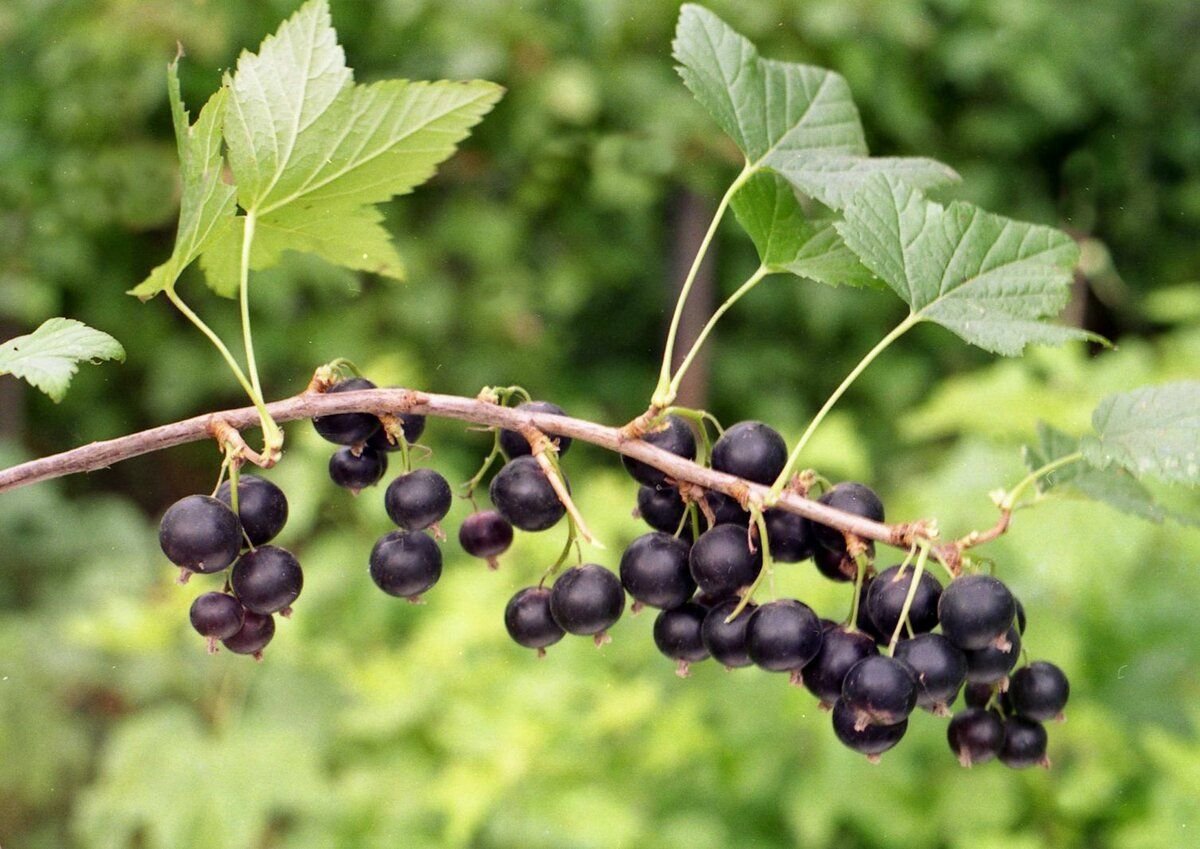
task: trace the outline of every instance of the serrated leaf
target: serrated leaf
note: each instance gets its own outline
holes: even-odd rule
[[[128,293],[145,300],[174,285],[185,268],[232,225],[236,188],[225,183],[222,178],[224,163],[221,151],[221,129],[228,93],[223,89],[216,92],[203,107],[195,124],[191,126],[181,98],[177,60],[168,66],[168,90],[180,161],[182,188],[179,226],[171,258],[151,271],[148,278]]]
[[[884,286],[846,245],[834,227],[832,217],[807,218],[790,185],[775,174],[760,172],[747,180],[735,194],[731,204],[735,214],[757,248],[762,264],[773,272],[787,272],[831,285]]]
[[[1098,467],[1117,465],[1138,476],[1150,475],[1169,482],[1196,485],[1200,480],[1200,381],[1180,381],[1155,387],[1146,387],[1104,398],[1093,413],[1092,422],[1095,435],[1083,439],[1081,447],[1089,462]]]
[[[764,163],[779,173],[799,191],[836,210],[843,209],[872,175],[887,175],[909,186],[926,191],[959,181],[959,175],[948,166],[935,160],[921,157],[873,157],[826,154],[786,157],[773,152]]]
[[[124,360],[125,352],[122,346],[110,335],[72,319],[50,318],[32,333],[11,339],[0,345],[0,374],[9,374],[27,381],[58,403],[63,397],[81,361],[97,362],[101,360]]]
[[[836,225],[848,246],[911,307],[913,320],[937,322],[970,343],[996,353],[1017,356],[1028,343],[1058,344],[1075,339],[1099,339],[1086,331],[1047,323],[1065,307],[1079,250],[1070,236],[1054,228],[1007,219],[961,201],[943,206],[926,198],[920,191],[892,177],[878,174],[867,177],[844,211],[844,220]]]

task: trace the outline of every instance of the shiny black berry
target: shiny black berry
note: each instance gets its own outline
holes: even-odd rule
[[[509,601],[504,612],[504,622],[510,637],[521,646],[538,650],[540,655],[545,648],[558,642],[563,636],[565,632],[552,617],[550,607],[550,589],[542,587],[527,587],[517,592]]]
[[[170,506],[161,520],[159,531],[159,542],[164,553],[171,562],[192,572],[212,573],[224,570],[234,561],[242,547],[242,529],[238,518],[226,504],[215,498],[202,495],[192,495],[179,500]]]
[[[550,528],[560,520],[565,513],[565,509],[536,459],[531,456],[514,458],[498,472],[490,484],[489,493],[491,500],[501,515],[517,528],[527,531],[540,531]]]
[[[827,578],[839,582],[851,582],[855,580],[857,567],[855,561],[846,551],[844,547],[838,551],[834,551],[818,544],[813,550],[813,561],[818,571]],[[861,597],[865,611],[866,594],[864,585],[864,591]]]
[[[855,664],[867,657],[879,654],[874,639],[860,631],[848,631],[842,626],[824,627],[821,647],[818,653],[804,668],[803,679],[804,686],[818,698],[824,707],[831,707],[840,698],[845,675]]]
[[[678,416],[667,416],[662,429],[655,429],[643,435],[642,440],[666,451],[689,460],[696,459],[696,444],[694,434],[686,420]],[[666,475],[657,469],[641,461],[622,455],[622,463],[630,475],[641,484],[649,486],[661,486],[666,484]]]
[[[550,602],[552,618],[567,632],[579,635],[598,635],[613,625],[619,618],[624,608],[625,594],[620,581],[614,573],[596,564],[585,564],[564,571],[555,582],[551,590]]]
[[[744,510],[736,499],[719,491],[707,491],[704,497],[705,503],[713,514],[714,519],[713,526],[724,524],[736,524],[744,528],[749,525],[750,515],[748,511]]]
[[[727,429],[712,447],[712,467],[717,470],[762,484],[772,484],[786,466],[788,454],[786,444],[777,431],[762,422],[744,420]]]
[[[967,682],[962,691],[964,703],[971,708],[986,708],[991,703],[992,697],[996,691],[996,687],[989,683],[975,683]]]
[[[1003,636],[1013,624],[1016,610],[1013,596],[1002,582],[988,575],[977,574],[958,578],[950,583],[943,592],[938,604],[939,619],[943,634],[960,648],[971,650],[983,649]]]
[[[908,664],[916,676],[918,690],[917,705],[938,715],[949,715],[948,706],[953,703],[967,676],[967,661],[962,651],[939,634],[921,633],[910,639],[900,641],[896,647],[894,657]]]
[[[1037,765],[1048,767],[1049,763],[1046,754],[1048,740],[1046,731],[1041,723],[1019,716],[1012,716],[1005,721],[1005,737],[999,756],[1001,762],[1012,768],[1024,768]]]
[[[969,767],[992,760],[1000,753],[1005,737],[1005,723],[996,712],[976,707],[972,707],[955,713],[948,725],[947,734],[949,745],[963,767]]]
[[[509,458],[515,458],[532,454],[528,440],[520,432],[509,430],[501,430],[499,439],[501,448]],[[532,401],[519,404],[515,410],[531,413],[542,413],[565,416],[565,410],[555,404],[544,401]],[[571,438],[555,436],[547,432],[548,437],[558,443],[558,453],[560,457],[566,454],[572,443]]]
[[[370,575],[378,587],[390,595],[414,599],[434,585],[440,577],[442,569],[442,555],[436,543],[422,531],[410,531],[398,530],[389,533],[378,540],[371,551],[369,562]]]
[[[460,544],[468,554],[486,560],[490,568],[494,569],[498,567],[497,557],[508,550],[513,540],[514,534],[512,525],[496,510],[486,510],[473,513],[466,517],[460,526],[458,536]]]
[[[419,440],[425,429],[426,419],[424,415],[406,413],[399,416],[402,431],[407,443],[412,444]],[[386,429],[382,426],[366,440],[366,446],[380,452],[392,452],[400,449],[399,443],[389,441]]]
[[[334,414],[313,418],[312,422],[318,434],[328,441],[341,445],[354,445],[364,442],[381,428],[379,420],[374,414],[362,412]],[[376,388],[375,384],[365,378],[351,378],[337,383],[327,389],[327,393],[337,393],[372,389]]]
[[[754,664],[769,671],[792,672],[798,684],[800,680],[799,672],[820,652],[823,636],[820,619],[806,604],[794,599],[782,599],[759,606],[751,617],[747,627],[747,651]]]
[[[238,514],[244,533],[252,545],[256,546],[269,542],[281,531],[287,521],[289,508],[285,493],[273,482],[251,474],[241,474],[238,483]],[[231,487],[230,480],[225,480],[218,489],[217,498],[232,508]]]
[[[637,601],[650,606],[664,609],[678,607],[691,599],[697,587],[689,568],[689,546],[685,541],[660,531],[654,531],[636,538],[622,554],[619,567],[620,580],[625,589]]]
[[[811,531],[808,520],[801,516],[781,509],[769,509],[763,515],[766,526],[771,556],[774,561],[788,563],[799,562],[812,556],[813,545]]]
[[[725,598],[754,582],[762,567],[761,549],[757,546],[751,551],[746,528],[739,525],[721,524],[711,529],[700,536],[692,546],[690,554],[690,570],[693,578],[701,591],[717,598]]]
[[[917,700],[917,682],[911,669],[901,661],[882,655],[874,655],[861,660],[848,671],[843,683],[842,701],[857,713],[859,725],[873,724],[890,725],[903,721],[915,708]]]
[[[967,680],[973,683],[995,683],[1004,681],[1019,659],[1021,647],[1021,638],[1014,623],[1005,634],[1004,641],[1009,648],[996,647],[995,643],[979,650],[969,650],[965,652],[967,667]]]
[[[443,476],[434,470],[425,468],[415,470],[394,479],[388,486],[385,493],[385,508],[388,515],[396,525],[407,530],[422,530],[441,520],[449,510],[452,502],[452,494],[449,484]]]
[[[688,674],[688,665],[709,658],[709,652],[702,641],[701,630],[708,610],[695,602],[688,602],[678,607],[660,611],[655,620],[653,628],[653,639],[660,652],[669,658],[678,661],[677,673],[683,678]]]
[[[1043,661],[1036,661],[1016,671],[1012,676],[1008,693],[1014,711],[1025,718],[1041,722],[1060,717],[1069,697],[1069,682],[1062,670],[1054,664]]]
[[[241,629],[244,620],[245,610],[239,601],[232,596],[221,592],[207,592],[194,599],[189,612],[189,619],[194,629],[202,636],[207,638],[210,653],[215,652],[217,642],[231,637]]]
[[[231,578],[231,586],[238,599],[247,610],[261,614],[268,614],[285,611],[300,594],[303,584],[303,574],[299,563],[291,553],[284,549],[271,545],[264,545],[243,554],[234,565]]]
[[[222,644],[232,653],[252,655],[257,659],[261,659],[263,650],[269,644],[275,633],[275,622],[271,614],[260,614],[246,610],[241,628],[233,635],[223,640]]]
[[[871,620],[881,632],[890,636],[895,630],[912,584],[914,570],[908,566],[901,575],[900,566],[893,566],[878,574],[872,581],[867,597],[866,608]],[[908,620],[914,633],[924,633],[933,630],[938,624],[937,606],[942,590],[941,584],[929,572],[923,571],[916,587],[908,614]]]
[[[740,602],[736,598],[723,601],[708,610],[701,628],[701,638],[705,647],[716,661],[730,669],[748,666],[753,663],[746,648],[748,622],[756,607],[751,601],[733,621],[726,621]]]
[[[640,486],[636,500],[640,517],[653,529],[674,535],[682,526],[681,536],[690,539],[691,527],[682,521],[686,512],[686,506],[676,488],[664,486]]]
[[[843,700],[839,699],[834,705],[832,715],[833,728],[838,739],[851,750],[867,755],[869,760],[876,761],[880,755],[898,744],[906,732],[908,723],[906,719],[892,725],[860,724],[858,712]]]
[[[330,458],[328,469],[331,480],[340,487],[347,489],[356,494],[363,489],[377,483],[387,471],[387,454],[373,448],[368,444],[356,455],[350,447],[339,448]]]
[[[884,521],[884,507],[877,494],[864,484],[853,482],[841,482],[822,494],[818,500],[827,506],[878,522]],[[845,551],[845,538],[841,530],[813,522],[812,527],[816,541],[821,545],[834,551]]]

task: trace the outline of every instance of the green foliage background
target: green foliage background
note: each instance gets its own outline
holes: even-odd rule
[[[369,545],[388,528],[377,491],[352,500],[326,480],[327,447],[306,427],[288,426],[288,458],[271,476],[287,489],[294,515],[282,539],[306,564],[305,595],[259,666],[226,652],[208,658],[186,624],[186,608],[204,580],[179,590],[156,545],[155,520],[172,499],[211,488],[218,455],[202,444],[0,497],[0,845],[26,847],[787,847],[1185,847],[1200,828],[1199,534],[1130,520],[1093,504],[1055,501],[1018,516],[1014,531],[987,551],[1029,609],[1028,649],[1062,664],[1074,682],[1069,723],[1051,728],[1052,772],[962,771],[945,749],[943,720],[917,716],[903,745],[875,768],[840,748],[810,696],[765,673],[705,668],[681,682],[649,642],[650,616],[625,617],[604,650],[569,640],[540,662],[506,640],[499,615],[508,596],[540,573],[560,538],[523,538],[495,575],[447,546],[447,575],[420,608],[383,597],[364,574]],[[773,1],[713,7],[771,57],[818,63],[847,75],[877,153],[937,156],[964,174],[960,195],[1003,214],[1066,227],[1085,241],[1089,325],[1118,339],[1119,351],[1092,357],[1081,347],[995,361],[932,327],[917,330],[868,371],[814,445],[810,461],[829,475],[877,483],[893,519],[935,514],[951,534],[992,521],[986,492],[1021,476],[1018,452],[1039,418],[1078,433],[1104,393],[1195,374],[1200,350],[1200,58],[1195,4],[1133,0],[896,0],[887,4]],[[668,54],[677,3],[621,0],[332,3],[334,19],[358,79],[487,77],[509,93],[433,183],[386,207],[412,278],[407,285],[360,277],[297,258],[259,278],[254,293],[260,366],[269,397],[301,390],[314,366],[339,355],[358,361],[377,381],[459,393],[516,381],[580,415],[620,423],[645,407],[660,349],[679,196],[688,190],[713,202],[738,167],[734,152],[675,77]],[[63,313],[114,334],[129,351],[126,364],[83,369],[61,406],[2,377],[3,464],[242,401],[208,345],[162,302],[145,306],[121,294],[169,254],[178,197],[163,68],[182,42],[184,99],[198,107],[243,47],[253,48],[296,4],[226,0],[13,0],[0,8],[0,321],[4,339]],[[793,440],[836,381],[904,310],[887,296],[776,279],[739,304],[715,339],[709,405],[722,419],[765,418]],[[579,446],[565,464],[609,566],[640,528],[628,515],[635,489],[612,458]],[[465,480],[486,448],[485,437],[435,422],[426,439],[447,477]],[[780,568],[779,587],[840,618],[848,599],[798,566]],[[756,265],[751,244],[732,223],[720,233],[716,269],[726,291]],[[235,310],[186,277],[182,288],[216,327],[235,338]]]

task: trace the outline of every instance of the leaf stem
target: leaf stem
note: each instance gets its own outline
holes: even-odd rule
[[[195,326],[204,334],[217,349],[246,393],[253,400],[255,395],[252,385],[228,348],[216,333],[186,304],[172,287],[167,287],[164,292],[173,305]]]
[[[1043,477],[1058,469],[1083,459],[1082,451],[1077,451],[1052,461],[1032,471],[1005,494],[998,506],[1002,511],[1010,512],[1014,509],[1019,498],[1027,488]]]
[[[263,455],[272,462],[280,456],[283,440],[282,431],[266,409],[257,368],[253,344],[249,306],[249,275],[251,251],[256,227],[257,213],[249,209],[244,218],[244,228],[239,270],[239,297],[243,342],[251,386],[250,397],[260,415],[264,441]]]

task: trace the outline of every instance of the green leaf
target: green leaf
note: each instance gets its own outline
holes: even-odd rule
[[[24,379],[57,402],[61,401],[80,361],[125,360],[125,350],[112,336],[74,320],[63,318],[50,318],[30,334],[14,338],[0,344],[0,374],[8,374]]]
[[[834,227],[834,220],[830,217],[807,218],[791,186],[775,174],[760,172],[748,179],[733,197],[731,205],[739,221],[756,245],[762,264],[773,272],[787,272],[831,285],[884,286],[846,245]]]
[[[1104,398],[1093,413],[1092,420],[1095,435],[1082,440],[1082,449],[1089,462],[1098,467],[1119,466],[1139,477],[1149,475],[1169,482],[1196,485],[1200,480],[1200,381],[1179,381],[1155,387],[1146,387]]]
[[[813,66],[762,59],[753,44],[707,9],[687,3],[682,7],[672,48],[684,83],[744,154],[750,171],[765,167],[777,171],[803,193],[834,209],[840,209],[869,173],[888,173],[926,189],[958,180],[958,175],[947,166],[925,158],[869,158],[861,121],[846,80],[834,72]]]
[[[1087,331],[1051,324],[1043,319],[1058,314],[1066,304],[1079,251],[1070,236],[1053,228],[1010,220],[961,201],[944,207],[924,197],[923,193],[892,177],[878,174],[868,177],[845,209],[845,219],[836,225],[848,246],[911,307],[913,319],[940,324],[970,343],[996,353],[1017,356],[1028,343],[1058,344],[1075,339],[1100,339]]]
[[[180,160],[182,191],[179,226],[172,255],[166,262],[153,269],[149,277],[128,293],[145,300],[174,285],[185,268],[213,242],[227,232],[233,220],[235,188],[222,181],[224,162],[221,151],[221,128],[228,93],[223,89],[215,93],[202,109],[195,124],[191,126],[181,99],[177,60],[168,66],[168,89]]]

